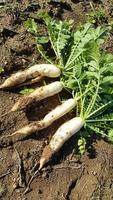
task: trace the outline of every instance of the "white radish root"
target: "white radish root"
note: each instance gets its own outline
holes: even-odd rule
[[[17,131],[12,134],[13,135],[4,136],[0,139],[0,143],[2,147],[4,147],[21,140],[30,135],[34,132],[37,131],[41,130],[48,127],[50,125],[56,120],[58,119],[73,109],[76,105],[76,103],[74,99],[68,99],[68,100],[64,102],[60,105],[58,106],[46,115],[42,120],[37,122],[33,122]]]
[[[11,112],[14,112],[15,111],[24,109],[26,106],[34,102],[40,101],[46,98],[54,95],[60,92],[63,88],[63,84],[61,82],[57,81],[56,81],[52,83],[41,87],[32,92],[31,94],[23,97],[16,103],[14,105],[11,110]]]
[[[35,65],[23,71],[20,71],[12,75],[12,76],[5,80],[5,81],[1,86],[0,84],[0,89],[10,88],[20,84],[26,81],[26,80],[33,79],[37,77],[47,77],[54,78],[59,77],[61,72],[59,68],[54,65],[50,64],[39,64]],[[39,79],[36,80],[39,81]],[[31,82],[32,84],[32,81]]]
[[[34,132],[38,129],[39,130],[41,130],[41,127],[43,127],[43,125],[42,121],[38,121],[40,122],[32,122],[31,124],[27,125],[19,130],[10,135],[4,136],[0,138],[0,147],[3,148],[1,147],[6,147],[13,144],[14,143],[23,139],[28,136],[33,132]]]
[[[79,117],[76,117],[72,119],[60,126],[56,132],[53,136],[49,144],[50,145],[47,145],[44,149],[41,157],[40,162],[39,170],[49,161],[53,154],[57,152],[69,138],[70,138],[82,128],[84,124],[84,120],[83,119]]]
[[[49,124],[50,125],[51,124],[56,120],[63,116],[67,113],[71,111],[76,105],[76,101],[73,99],[69,99],[65,101],[62,103],[62,104],[58,106],[46,115],[43,120],[47,125]]]

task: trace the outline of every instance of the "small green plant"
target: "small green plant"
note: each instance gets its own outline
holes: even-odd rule
[[[92,2],[90,2],[90,6],[92,11],[90,11],[92,12],[88,14],[88,18],[90,22],[98,24],[105,22],[107,22],[107,17],[105,9],[101,7],[102,8],[95,9],[95,7],[94,7]]]
[[[32,93],[35,89],[31,88],[25,88],[21,90],[20,93],[21,94],[26,95],[27,94],[28,95]]]
[[[0,73],[4,72],[4,69],[1,65],[0,68]]]
[[[80,155],[83,155],[85,153],[86,147],[86,139],[82,137],[79,139],[78,140],[78,148]]]
[[[37,34],[37,25],[34,20],[34,19],[29,18],[25,23],[25,27],[27,27],[28,32],[29,32],[35,35]]]

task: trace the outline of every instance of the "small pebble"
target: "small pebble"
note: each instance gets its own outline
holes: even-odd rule
[[[48,141],[46,140],[44,141],[47,146],[48,142]]]
[[[92,174],[95,176],[97,173],[94,171],[92,171]]]
[[[16,189],[18,185],[17,181],[16,183],[15,181],[13,184],[13,189]]]
[[[26,60],[24,59],[22,59],[22,63],[25,64],[26,62]]]
[[[47,172],[45,172],[42,174],[42,178],[47,178],[48,176]]]
[[[9,97],[10,100],[13,100],[13,97]]]
[[[6,61],[3,63],[6,65],[9,63]]]

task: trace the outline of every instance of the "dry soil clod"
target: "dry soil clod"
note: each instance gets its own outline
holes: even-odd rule
[[[19,154],[16,148],[15,149],[18,159],[18,166],[19,180],[19,184],[18,182],[19,186],[20,187],[25,187],[25,179],[24,172],[22,159]]]

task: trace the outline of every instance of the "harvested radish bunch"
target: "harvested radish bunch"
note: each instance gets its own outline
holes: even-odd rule
[[[89,45],[89,54],[87,57],[88,61],[90,59],[89,65],[84,72],[85,79],[81,82],[81,78],[82,77],[74,79],[76,80],[80,90],[77,92],[81,94],[81,98],[77,101],[76,105],[77,109],[76,117],[65,123],[59,127],[59,128],[53,136],[48,146],[45,147],[43,151],[42,156],[40,160],[40,165],[39,170],[49,161],[53,154],[57,152],[63,145],[66,141],[76,133],[78,132],[82,138],[86,139],[90,135],[93,133],[100,134],[103,138],[107,138],[109,142],[110,141],[113,142],[113,92],[112,88],[113,78],[113,55],[102,52],[98,44],[94,41],[92,47],[92,41]],[[81,154],[83,149],[82,144],[81,143],[81,149],[80,147]],[[77,93],[76,91],[76,95],[77,97]]]
[[[113,126],[112,121],[113,121],[112,114],[113,105],[112,96],[113,98],[112,85],[113,71],[112,67],[113,61],[113,55],[107,53],[102,50],[101,45],[105,40],[107,33],[107,28],[98,27],[96,28],[90,23],[85,24],[85,26],[81,27],[76,31],[72,29],[73,23],[72,21],[65,22],[53,20],[47,13],[41,13],[39,16],[43,19],[45,24],[47,28],[48,35],[44,36],[40,35],[37,31],[38,30],[37,25],[34,20],[30,19],[26,22],[26,26],[30,32],[34,34],[36,39],[37,47],[42,56],[49,62],[58,65],[61,70],[61,74],[60,79],[63,83],[65,89],[71,93],[73,97],[77,99],[76,104],[76,117],[71,120],[60,127],[55,134],[51,140],[49,146],[45,147],[40,161],[40,165],[39,169],[41,169],[46,162],[48,162],[52,155],[59,150],[66,141],[75,133],[79,132],[79,135],[85,140],[91,134],[91,130],[96,133],[101,134],[101,136],[106,137],[109,141],[113,141],[113,136],[110,135],[112,131]],[[53,50],[54,57],[48,56],[48,51],[45,50],[48,42],[51,46],[52,51]],[[78,147],[82,153],[83,146],[82,145]],[[35,31],[32,29],[35,22]],[[109,127],[106,131],[106,126]],[[100,126],[98,125],[103,124]]]
[[[99,134],[104,137],[113,142],[113,91],[112,87],[113,81],[113,55],[107,53],[101,48],[101,44],[104,42],[108,32],[107,28],[97,27],[96,29],[92,24],[88,23],[81,27],[78,27],[77,30],[74,29],[72,20],[66,22],[53,20],[47,13],[42,13],[38,16],[42,18],[47,29],[47,36],[43,36],[38,32],[39,28],[33,19],[29,19],[25,24],[29,32],[33,34],[36,40],[37,47],[43,58],[50,63],[50,69],[52,65],[56,72],[51,75],[47,66],[47,71],[40,67],[34,74],[30,72],[28,76],[23,73],[23,81],[20,82],[19,78],[15,78],[14,83],[8,86],[3,86],[9,81],[7,79],[0,88],[11,87],[23,83],[27,80],[34,78],[38,79],[38,78],[43,76],[54,77],[59,77],[59,80],[39,88],[34,91],[29,95],[23,96],[13,107],[10,111],[14,111],[24,109],[27,105],[58,93],[63,89],[69,92],[72,97],[73,98],[68,100],[68,95],[66,101],[57,107],[43,118],[41,121],[33,122],[12,134],[6,138],[5,136],[1,138],[1,146],[6,146],[11,143],[23,139],[27,136],[30,136],[33,132],[41,130],[48,127],[50,125],[56,120],[75,108],[75,116],[70,120],[61,125],[51,139],[49,145],[44,148],[40,161],[39,171],[63,145],[67,141],[76,133],[79,137],[85,141],[93,133]],[[79,147],[80,153],[83,153],[84,145],[79,143]],[[51,57],[47,48],[48,44],[52,53]],[[60,96],[61,100],[64,97]],[[41,74],[41,68],[43,72]],[[11,76],[9,80],[12,80]]]

